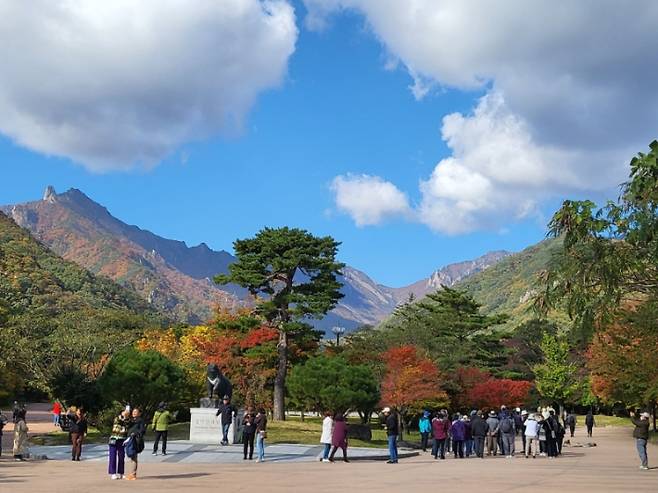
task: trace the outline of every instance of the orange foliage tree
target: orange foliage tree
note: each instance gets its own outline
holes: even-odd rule
[[[521,406],[526,402],[533,386],[532,382],[525,380],[502,379],[493,377],[489,372],[475,367],[461,367],[456,372],[456,383],[459,389],[453,403],[456,407],[464,410],[471,408],[496,408],[503,405],[514,406]]]
[[[449,402],[446,392],[441,388],[442,378],[438,368],[431,360],[421,355],[415,346],[408,345],[391,348],[382,354],[382,359],[385,365],[385,372],[381,385],[382,405],[394,408],[398,411],[400,417],[408,424],[408,417],[424,408],[436,408],[444,406]]]

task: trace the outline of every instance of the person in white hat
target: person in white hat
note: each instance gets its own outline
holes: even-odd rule
[[[648,470],[647,442],[649,437],[650,414],[646,412],[641,413],[639,419],[638,419],[633,411],[630,415],[635,428],[633,432],[633,436],[636,441],[636,446],[641,462],[640,469],[644,470]]]
[[[526,426],[525,424],[528,418],[528,411],[526,410],[522,410],[520,414],[521,414],[521,420],[520,431],[522,442],[523,448],[524,453],[526,449],[526,438],[525,434]]]
[[[397,438],[399,433],[399,428],[397,415],[391,411],[390,407],[384,407],[383,412],[385,419],[385,426],[387,435],[390,459],[386,463],[393,464],[399,463],[398,462]]]

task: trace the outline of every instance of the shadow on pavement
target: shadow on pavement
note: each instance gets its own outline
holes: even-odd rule
[[[140,479],[156,479],[160,480],[179,479],[188,479],[202,477],[207,476],[211,476],[213,473],[187,473],[185,474],[178,474],[151,476],[144,476]]]

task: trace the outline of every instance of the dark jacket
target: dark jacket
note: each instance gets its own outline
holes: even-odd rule
[[[243,435],[252,435],[256,433],[256,420],[255,415],[246,413],[243,418],[242,425],[243,423]]]
[[[127,433],[129,437],[132,436],[132,437],[143,438],[146,432],[146,424],[141,416],[132,420]]]
[[[591,427],[595,425],[595,420],[593,414],[589,413],[588,413],[585,418],[585,422],[587,426]]]
[[[399,435],[398,419],[396,413],[391,412],[385,421],[385,423],[387,436],[395,436]]]
[[[86,434],[88,426],[87,425],[87,421],[85,417],[78,418],[76,414],[69,414],[69,429],[70,433]]]
[[[635,426],[633,433],[633,437],[637,439],[643,439],[648,440],[649,436],[649,432],[650,420],[643,420],[639,418],[633,417],[632,421]]]
[[[230,404],[224,405],[222,402],[217,409],[216,416],[220,416],[221,414],[221,419],[222,425],[231,424],[233,416],[237,411],[234,405]]]
[[[464,422],[460,419],[453,421],[450,431],[454,441],[461,441],[465,440],[466,436],[466,427]]]
[[[267,418],[265,414],[261,414],[255,418],[256,432],[266,431],[267,425]]]
[[[473,437],[482,437],[486,436],[488,430],[488,426],[485,420],[478,416],[473,416],[471,423],[471,432]]]

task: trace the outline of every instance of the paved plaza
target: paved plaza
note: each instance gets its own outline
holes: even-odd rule
[[[6,458],[0,459],[0,491],[15,493],[91,492],[96,493],[120,491],[158,492],[171,491],[190,492],[201,491],[259,492],[399,492],[410,493],[417,492],[450,491],[488,493],[522,491],[597,492],[658,492],[658,466],[646,471],[640,471],[630,428],[596,428],[594,440],[597,447],[566,447],[563,457],[555,460],[494,457],[496,458],[434,461],[428,453],[402,460],[398,465],[390,465],[374,460],[361,460],[350,463],[320,463],[314,460],[318,447],[280,445],[267,447],[267,462],[260,464],[242,459],[240,446],[224,448],[198,446],[185,442],[172,442],[172,455],[152,457],[147,451],[140,456],[140,477],[137,482],[111,481],[107,476],[104,446],[85,447],[84,461],[75,464],[68,459],[68,451],[63,447],[33,447],[37,453],[44,453],[55,460],[16,463]],[[658,464],[658,447],[651,445],[649,449],[650,464]],[[351,452],[378,454],[382,451],[360,448]]]

